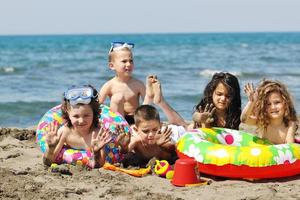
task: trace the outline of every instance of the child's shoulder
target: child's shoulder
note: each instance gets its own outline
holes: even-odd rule
[[[131,82],[130,80],[130,84],[139,86],[140,87],[145,87],[145,84],[140,80],[132,77]]]
[[[58,134],[65,138],[66,137],[71,133],[72,133],[72,129],[65,124],[66,125],[61,126],[58,130]]]
[[[140,80],[134,77],[132,77],[131,80],[133,82],[137,82],[143,84],[144,84],[143,81]]]
[[[101,87],[102,90],[105,89],[111,88],[115,83],[115,81],[116,83],[115,78],[111,78],[111,79],[105,82]]]
[[[292,129],[297,129],[298,127],[298,122],[296,121],[289,121],[288,126],[289,127],[294,128]]]

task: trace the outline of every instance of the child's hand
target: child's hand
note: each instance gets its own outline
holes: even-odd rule
[[[101,127],[97,135],[93,130],[92,134],[92,138],[91,143],[93,151],[96,152],[103,148],[106,144],[110,142],[112,138],[109,132],[110,131],[105,130]]]
[[[213,104],[207,104],[204,109],[200,108],[200,112],[195,112],[193,115],[193,121],[201,124],[202,123],[209,124],[213,122],[214,121],[213,116],[213,115],[216,109]]]
[[[254,88],[253,84],[247,83],[244,88],[244,92],[245,92],[247,96],[249,101],[251,102],[255,102],[257,100],[258,96],[257,90],[255,89]]]
[[[171,141],[170,135],[171,137],[172,132],[171,128],[167,127],[162,131],[160,130],[156,136],[156,145],[161,146],[166,143],[170,141]]]
[[[60,139],[61,135],[60,133],[58,136],[58,124],[53,122],[52,121],[46,129],[46,142],[49,148],[55,148],[57,145]]]
[[[122,150],[125,150],[125,152],[128,148],[128,146],[130,142],[130,134],[127,134],[125,131],[123,126],[119,125],[117,125],[116,128],[116,132],[120,133],[119,134],[117,138],[116,139],[117,144],[120,146],[121,146]]]

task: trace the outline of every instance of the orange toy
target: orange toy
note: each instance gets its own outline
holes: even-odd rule
[[[156,160],[156,164],[154,168],[154,172],[161,177],[164,177],[168,179],[172,179],[174,174],[174,170],[173,170],[171,165],[167,162],[169,161],[164,160],[158,161],[160,160]]]
[[[103,167],[105,169],[114,171],[118,171],[137,177],[141,177],[151,172],[151,169],[149,165],[147,168],[142,168],[135,170],[126,169],[118,167],[108,163],[105,163]]]

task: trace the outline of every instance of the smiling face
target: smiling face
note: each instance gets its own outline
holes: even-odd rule
[[[89,132],[93,122],[93,111],[90,105],[88,105],[78,104],[80,105],[70,106],[70,108],[68,111],[69,117],[72,125],[74,129],[79,131],[80,132]]]
[[[271,92],[267,98],[266,111],[270,119],[276,119],[283,118],[285,113],[286,106],[284,100],[281,95],[280,93],[276,92]]]
[[[217,110],[221,111],[225,111],[229,106],[230,101],[229,97],[228,90],[224,84],[223,83],[219,83],[213,93],[213,103]]]
[[[110,69],[115,71],[118,76],[131,76],[132,72],[134,68],[134,65],[132,53],[130,50],[126,49],[121,49],[123,50],[119,50],[112,52],[112,58],[109,64]]]
[[[144,120],[140,122],[136,128],[137,133],[138,133],[141,138],[142,142],[145,144],[150,144],[148,145],[155,144],[155,140],[154,139],[156,135],[160,130],[161,129],[161,125],[159,121],[157,120]]]

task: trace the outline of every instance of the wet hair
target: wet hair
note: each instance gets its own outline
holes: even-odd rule
[[[98,93],[96,89],[93,86],[89,85],[83,85],[83,87],[89,87],[93,89],[93,96],[95,96],[91,98],[91,102],[87,105],[90,105],[92,109],[93,113],[93,121],[92,126],[96,127],[95,128],[99,127],[99,118],[101,111],[100,107],[99,109]],[[64,95],[63,96],[62,105],[61,110],[62,108],[62,117],[64,120],[67,126],[67,127],[71,128],[73,127],[70,119],[68,111],[70,110],[71,106],[69,100],[66,99]],[[76,105],[86,105],[81,103],[79,104]]]
[[[112,51],[108,53],[108,61],[111,62],[112,62],[116,51],[113,51]],[[123,47],[122,49],[116,50],[119,51],[127,51],[131,53],[132,54],[131,48],[130,50],[128,47]]]
[[[153,106],[151,105],[140,105],[136,110],[134,114],[134,117],[135,125],[138,126],[140,122],[144,120],[146,121],[155,120],[159,122],[160,122],[160,118],[158,110]]]
[[[292,99],[292,98],[287,89],[285,85],[278,81],[268,80],[264,79],[257,88],[258,96],[258,98],[255,104],[254,109],[254,113],[257,117],[257,124],[265,130],[269,124],[270,123],[269,118],[267,112],[268,97],[273,93],[279,93],[283,100],[286,106],[285,113],[283,118],[283,122],[286,127],[287,127],[290,121],[297,121],[297,117],[294,105]]]
[[[204,95],[198,104],[194,107],[195,111],[200,111],[202,107],[203,110],[207,104],[213,104],[213,94],[215,90],[219,83],[221,83],[227,88],[229,97],[229,105],[227,110],[226,111],[226,121],[225,128],[229,128],[238,130],[239,129],[241,110],[241,102],[240,89],[239,82],[236,76],[226,72],[220,72],[214,74],[211,80],[206,86],[204,90]],[[215,112],[213,116],[214,120],[211,125],[213,126],[217,126],[218,117]]]

